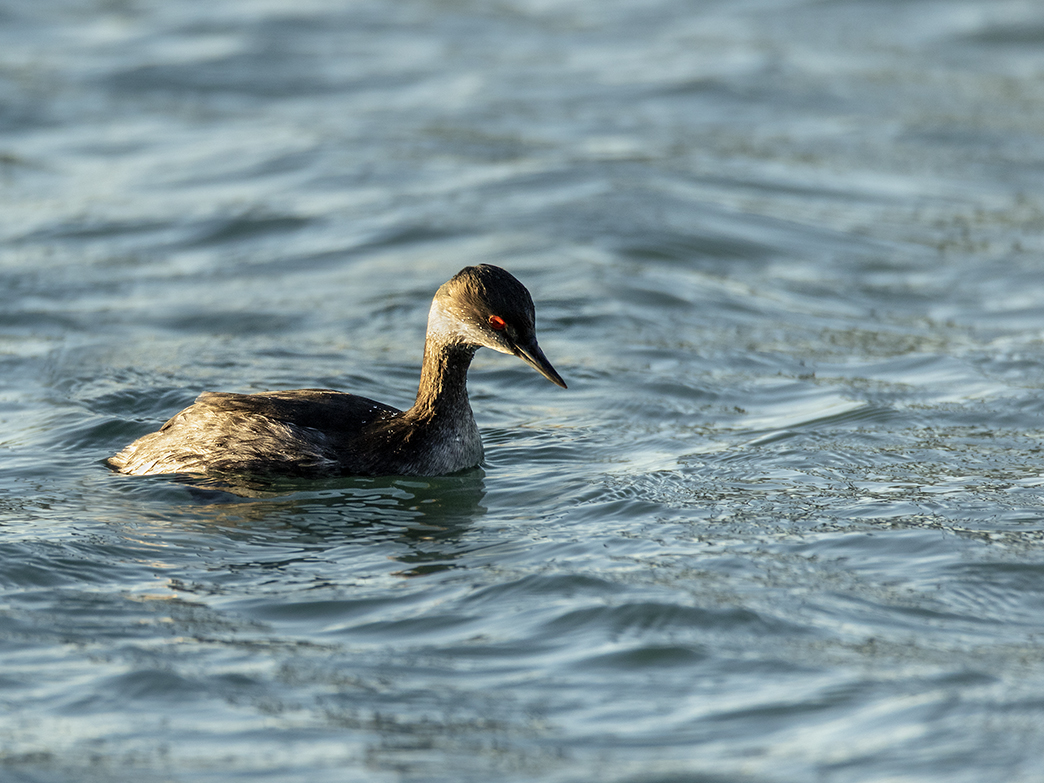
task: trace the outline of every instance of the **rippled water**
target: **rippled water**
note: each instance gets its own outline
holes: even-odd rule
[[[5,781],[676,781],[1044,781],[1044,11],[1037,2],[852,0],[403,2],[3,0],[0,14],[0,777]],[[437,480],[361,479],[254,487],[240,494],[174,478],[114,476],[101,460],[208,389],[235,391],[328,386],[407,406],[415,390],[428,300],[464,264],[497,262],[526,282],[536,298],[542,347],[571,386],[560,391],[513,358],[480,352],[469,385],[488,453],[485,468]]]

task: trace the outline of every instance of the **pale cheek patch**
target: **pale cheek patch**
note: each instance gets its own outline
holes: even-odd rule
[[[447,343],[455,343],[487,347],[502,353],[511,354],[510,350],[495,342],[486,330],[467,320],[454,308],[445,306],[436,299],[429,310],[428,331],[429,336],[434,336]]]

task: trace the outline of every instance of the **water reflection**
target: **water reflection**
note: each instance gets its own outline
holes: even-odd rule
[[[398,576],[417,576],[455,568],[455,561],[469,550],[463,536],[473,521],[486,514],[484,470],[477,469],[450,476],[427,478],[384,477],[372,478],[355,477],[320,481],[283,480],[263,483],[246,478],[174,476],[123,484],[127,493],[144,496],[162,520],[162,538],[174,544],[172,525],[194,536],[204,533],[211,538],[218,530],[228,545],[249,547],[250,565],[279,568],[316,559],[317,553],[345,546],[392,545],[388,558],[407,566],[390,572]],[[136,539],[146,531],[137,530],[130,533]],[[145,534],[151,540],[156,531]],[[166,491],[157,492],[164,483]]]

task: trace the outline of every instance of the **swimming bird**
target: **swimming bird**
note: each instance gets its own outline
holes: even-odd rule
[[[245,394],[205,392],[156,431],[138,439],[107,460],[113,469],[127,474],[208,473],[306,477],[401,475],[425,476],[444,475],[479,465],[484,456],[481,438],[470,406],[466,385],[467,371],[478,347],[517,356],[554,384],[566,389],[566,384],[547,359],[536,340],[534,306],[530,293],[514,276],[499,267],[484,264],[465,268],[438,289],[430,306],[419,387],[413,407],[403,411],[361,396],[325,389],[306,389]]]

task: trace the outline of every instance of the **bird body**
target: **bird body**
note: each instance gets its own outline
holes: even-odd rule
[[[205,392],[155,432],[142,436],[107,461],[116,471],[133,474],[196,473],[238,473],[256,475],[310,477],[357,475],[443,475],[479,465],[483,457],[481,438],[471,410],[466,387],[467,372],[476,349],[483,346],[518,356],[558,386],[566,386],[536,343],[533,301],[524,286],[506,271],[490,264],[466,268],[437,290],[430,309],[420,383],[415,404],[405,412],[362,396],[325,389],[306,389],[245,394]]]

